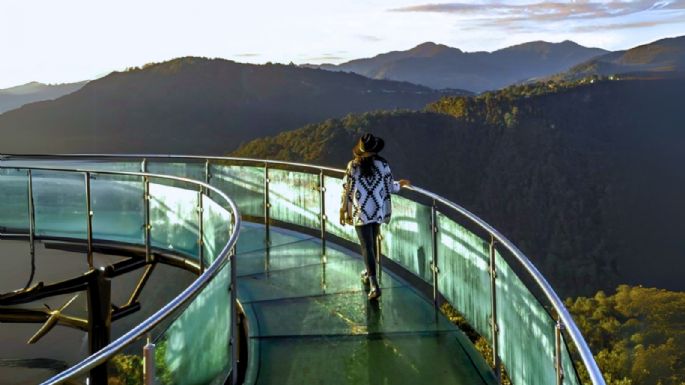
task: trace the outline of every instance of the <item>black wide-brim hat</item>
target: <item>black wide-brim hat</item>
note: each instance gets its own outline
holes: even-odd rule
[[[377,154],[382,150],[384,146],[384,142],[382,138],[373,135],[368,132],[360,137],[353,149],[353,154],[358,157],[366,157]]]

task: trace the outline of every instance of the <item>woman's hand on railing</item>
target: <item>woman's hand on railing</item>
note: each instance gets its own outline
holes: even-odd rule
[[[411,184],[410,180],[404,179],[400,179],[398,182],[400,186],[400,187],[404,187],[411,186]]]

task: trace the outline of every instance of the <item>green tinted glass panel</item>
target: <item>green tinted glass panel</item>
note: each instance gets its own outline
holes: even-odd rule
[[[555,323],[536,299],[501,256],[496,254],[497,281],[497,322],[499,329],[498,339],[500,346],[500,356],[513,384],[554,384],[556,380],[556,373],[554,365],[555,337]]]
[[[226,264],[219,273],[202,291],[158,339],[156,343],[162,362],[157,361],[161,368],[156,369],[164,374],[161,383],[166,385],[175,384],[183,385],[216,384],[222,383],[230,371],[231,367],[230,327],[231,323],[230,305],[230,264]]]
[[[47,236],[77,238],[83,239],[87,238],[86,191],[84,174],[78,173],[43,171],[33,170],[33,190],[35,210],[35,231],[37,235]]]
[[[491,310],[491,297],[489,267],[489,244],[482,239],[439,212],[437,216],[438,226],[438,266],[439,270],[438,279],[438,288],[440,292],[465,318],[468,322],[481,335],[492,341],[490,324]]]
[[[91,175],[91,206],[93,213],[92,226],[93,238],[98,239],[131,243],[136,244],[144,244],[144,185],[140,177],[98,174]]]
[[[264,171],[263,167],[219,165],[211,164],[211,177],[210,181],[212,186],[216,187],[234,200],[242,216],[264,217]]]
[[[152,246],[182,252],[190,256],[198,257],[198,224],[199,220],[198,211],[198,191],[158,183],[158,179],[154,178],[150,185],[150,217]]]
[[[358,243],[358,239],[354,227],[349,225],[344,226],[340,225],[340,213],[342,193],[343,189],[342,184],[342,179],[326,176],[324,176],[325,196],[326,232],[347,240]]]
[[[431,208],[402,197],[395,194],[392,198],[392,218],[389,224],[385,225],[381,231],[382,239],[382,254],[403,266],[416,275],[426,281],[432,282],[432,273],[430,268],[432,257]]]
[[[203,236],[204,254],[206,265],[210,264],[216,259],[227,243],[230,237],[230,233],[232,229],[231,222],[231,213],[220,205],[207,196],[203,195]]]
[[[177,162],[165,162],[152,160],[148,160],[146,166],[148,173],[174,176],[186,178],[203,182],[206,180],[205,165],[204,163],[193,163],[189,162],[185,163]],[[182,182],[175,181],[166,179],[158,181],[163,184],[185,187],[186,185]]]
[[[583,385],[578,376],[576,369],[572,360],[566,343],[562,335],[562,364],[564,379],[564,385]]]
[[[320,228],[320,194],[318,190],[319,180],[319,175],[285,170],[269,169],[269,201],[271,205],[270,212],[271,219],[315,229]]]
[[[81,169],[107,171],[124,171],[141,172],[141,161],[114,158],[103,160],[82,158],[84,159],[42,159],[16,158],[2,161],[2,165],[21,167],[55,168],[72,169]]]
[[[0,169],[0,232],[16,232],[27,233],[29,228],[28,180],[27,170],[4,169]]]

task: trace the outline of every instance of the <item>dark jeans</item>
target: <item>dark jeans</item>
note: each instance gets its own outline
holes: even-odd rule
[[[376,223],[371,223],[366,225],[356,226],[355,227],[361,246],[361,251],[369,277],[376,276],[376,244],[379,234],[380,224]]]

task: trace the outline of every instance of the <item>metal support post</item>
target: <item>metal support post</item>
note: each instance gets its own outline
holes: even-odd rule
[[[267,162],[265,162],[264,167],[264,214],[265,236],[265,271],[268,273],[270,269],[270,244],[271,246],[270,237],[270,208],[271,206],[269,196],[269,166]]]
[[[324,182],[325,181],[323,171],[320,171],[319,178],[319,185],[318,189],[320,193],[320,236],[322,248],[322,263],[327,263],[326,252],[326,223],[327,217],[325,213],[325,192],[326,190]]]
[[[560,319],[558,320],[555,327],[555,359],[556,381],[556,385],[562,385],[563,383],[564,376],[562,364],[562,358],[561,354],[562,350],[562,342],[561,337],[564,326]]]
[[[90,173],[86,171],[85,175],[86,197],[86,203],[87,225],[87,259],[89,268],[92,269],[94,265],[93,260],[92,233],[92,221],[93,213],[91,205],[91,196],[90,177]]]
[[[209,159],[208,158],[205,162],[205,183],[210,186],[211,178],[212,178]],[[205,189],[205,193],[209,198],[210,194],[210,190],[209,189]]]
[[[203,214],[204,209],[203,204],[203,187],[200,187],[198,194],[198,204],[197,208],[198,218],[198,238],[197,242],[198,246],[198,255],[200,266],[200,275],[204,270],[205,266],[204,261],[204,237]]]
[[[144,189],[144,219],[145,221],[144,226],[145,248],[145,256],[147,264],[153,262],[153,255],[151,249],[151,234],[150,211],[150,202],[151,198],[150,193],[150,182],[147,176],[143,177]]]
[[[491,280],[490,278],[491,298],[491,309],[492,313],[491,320],[492,347],[493,351],[493,364],[497,380],[497,382],[501,384],[501,364],[499,356],[499,346],[498,337],[499,331],[497,321],[497,307],[496,284],[497,275],[496,262],[496,247],[495,249],[496,242],[493,235],[491,237],[489,247],[489,254],[490,264],[489,269]]]
[[[237,302],[237,285],[236,252],[235,248],[232,248],[230,254],[231,282],[229,288],[231,305],[230,303],[231,321],[231,346],[232,368],[232,372],[231,376],[232,380],[232,385],[238,385],[238,366],[239,356],[238,325]]]
[[[110,280],[106,278],[103,270],[93,270],[89,281],[87,290],[88,308],[88,322],[89,354],[93,354],[109,344],[110,340],[111,322],[112,309],[111,302],[111,284]],[[89,384],[94,385],[107,385],[108,378],[107,369],[107,361],[91,369],[89,376]]]
[[[148,335],[146,344],[143,348],[143,385],[155,385],[155,344],[152,343],[150,334]]]
[[[32,259],[35,254],[35,211],[33,195],[33,185],[32,170],[28,169],[28,198],[29,232],[30,248],[30,252]]]
[[[433,288],[433,297],[434,305],[437,309],[438,305],[438,276],[439,272],[438,263],[438,241],[437,234],[438,236],[437,213],[436,203],[434,200],[431,209],[431,225],[432,247],[432,256],[431,265]]]

